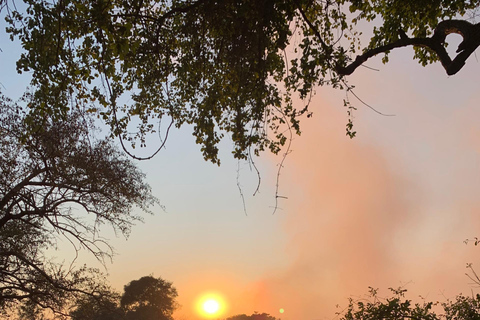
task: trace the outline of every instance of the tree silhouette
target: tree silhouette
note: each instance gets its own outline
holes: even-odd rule
[[[101,235],[101,227],[106,224],[117,232],[127,235],[133,223],[140,218],[131,212],[134,206],[149,212],[147,207],[156,201],[144,180],[144,176],[133,163],[115,148],[111,141],[95,139],[91,134],[92,125],[80,111],[67,112],[63,122],[57,122],[47,116],[28,116],[21,107],[2,97],[0,101],[0,211],[0,306],[3,311],[22,302],[26,304],[24,310],[33,315],[37,308],[60,312],[65,304],[84,294],[96,297],[107,295],[108,289],[99,270],[60,264],[48,258],[45,251],[56,249],[58,240],[62,238],[70,242],[74,251],[87,250],[100,260],[111,257],[112,249]]]
[[[278,319],[266,313],[260,313],[262,314],[256,313],[253,314],[249,316],[248,316],[245,314],[236,315],[228,318],[225,320],[278,320]]]
[[[161,278],[157,278],[150,276],[146,276],[136,280],[132,281],[124,287],[124,292],[121,298],[120,304],[123,309],[128,320],[173,320],[172,314],[178,305],[175,300],[178,294],[172,283],[166,281]]]
[[[405,319],[428,320],[463,320],[480,319],[480,295],[472,295],[470,298],[462,295],[457,296],[454,300],[449,300],[443,303],[435,302],[422,301],[415,303],[411,300],[405,297],[407,290],[403,288],[394,289],[390,288],[392,296],[385,298],[379,298],[377,289],[371,288],[368,296],[364,299],[355,300],[351,299],[348,307],[344,313],[338,316],[340,320],[364,320],[383,319],[388,320]]]
[[[124,291],[123,295],[110,294],[110,297],[99,297],[101,298],[89,297],[78,301],[74,310],[71,314],[73,320],[173,320],[172,314],[177,307],[176,299],[177,293],[171,282],[166,281],[161,278],[156,278],[152,276],[146,276],[133,281],[124,286]]]
[[[82,299],[76,301],[76,307],[70,314],[72,320],[120,320],[124,319],[124,314],[123,310],[119,308],[118,302],[119,298],[118,295],[112,294],[111,296],[95,297],[88,296]]]

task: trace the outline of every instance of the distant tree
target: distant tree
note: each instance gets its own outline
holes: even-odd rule
[[[7,33],[24,48],[17,62],[17,71],[31,74],[31,87],[34,92],[32,112],[42,112],[60,118],[70,107],[86,106],[110,125],[112,135],[144,145],[146,133],[156,132],[161,119],[168,129],[189,124],[205,159],[218,163],[218,143],[228,133],[234,144],[233,154],[237,158],[246,158],[268,148],[276,154],[288,139],[287,127],[300,134],[300,115],[311,115],[309,100],[317,86],[326,85],[351,91],[353,87],[348,84],[345,76],[353,72],[368,59],[381,53],[387,62],[389,52],[396,48],[410,46],[414,48],[414,59],[425,65],[439,60],[449,75],[457,73],[480,44],[480,26],[475,20],[480,0],[221,0],[66,0],[60,1],[20,0],[0,0],[0,10],[8,22]],[[453,32],[464,37],[455,57],[450,57],[445,48],[445,37]],[[356,30],[358,23],[371,38],[367,45],[360,44],[361,32]],[[296,94],[305,101],[298,106],[292,105]],[[138,132],[132,135],[129,123],[138,124]],[[354,135],[349,119],[346,134]],[[354,109],[345,101],[349,113]]]
[[[87,250],[101,261],[111,256],[113,250],[101,235],[101,226],[105,224],[122,234],[127,235],[133,223],[139,219],[132,211],[134,205],[145,211],[156,201],[144,179],[144,175],[108,140],[97,139],[92,136],[93,124],[79,111],[66,112],[64,121],[57,122],[47,115],[29,115],[20,107],[4,97],[0,97],[0,194],[0,310],[7,312],[10,308],[23,303],[23,312],[32,316],[44,309],[59,313],[65,303],[85,294],[94,297],[104,296],[109,293],[103,277],[97,270],[85,267],[75,268],[73,262],[66,265],[57,263],[49,258],[46,251],[56,249],[58,239],[63,238],[72,244],[72,251]]]
[[[260,313],[262,314],[256,313],[255,313],[249,316],[245,315],[247,314],[242,314],[233,316],[226,319],[224,320],[280,320],[266,313]]]
[[[94,297],[88,296],[83,299],[77,301],[74,309],[71,315],[73,320],[173,320],[172,315],[177,306],[176,300],[177,292],[171,283],[166,281],[161,278],[157,278],[150,276],[146,276],[133,281],[124,286],[124,292],[122,296],[114,294],[102,297]]]
[[[391,297],[384,298],[380,298],[376,289],[370,288],[370,294],[366,299],[356,300],[351,299],[348,308],[344,313],[340,315],[340,320],[398,320],[402,319],[429,320],[469,320],[480,319],[480,294],[469,297],[461,295],[457,296],[454,300],[449,300],[443,303],[426,301],[416,302],[405,298],[405,294],[407,290],[401,288],[397,289],[389,288],[393,294]],[[441,307],[444,312],[439,312]]]
[[[172,314],[177,307],[176,298],[178,294],[171,282],[166,281],[161,278],[157,278],[150,276],[146,276],[136,280],[132,281],[124,287],[124,292],[121,298],[120,304],[125,313],[127,320],[173,320]]]

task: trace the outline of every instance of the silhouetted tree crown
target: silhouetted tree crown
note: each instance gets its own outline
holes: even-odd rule
[[[144,147],[146,135],[158,130],[159,123],[167,130],[189,124],[205,158],[218,164],[218,144],[225,135],[231,136],[234,146],[233,154],[237,158],[246,158],[265,149],[277,153],[288,139],[285,130],[289,128],[300,134],[299,120],[302,115],[311,116],[308,101],[316,86],[327,85],[351,91],[345,77],[369,58],[381,53],[386,63],[390,51],[399,47],[414,46],[414,58],[424,65],[439,60],[449,75],[459,71],[480,43],[479,26],[473,19],[480,0],[334,0],[330,1],[308,0],[101,0],[26,1],[0,0],[1,12],[8,22],[7,30],[12,40],[20,42],[23,50],[17,62],[17,71],[31,74],[33,98],[30,102],[32,112],[62,118],[69,108],[86,107],[109,124],[113,135]],[[455,57],[450,57],[445,49],[445,37],[452,32],[464,37]],[[371,34],[367,45],[360,44],[360,34],[355,28],[359,22]],[[347,127],[347,135],[355,136],[349,119]],[[305,102],[299,106],[292,102],[297,95]],[[346,100],[347,111],[350,115],[353,109]],[[132,135],[132,125],[139,129]]]
[[[161,278],[157,278],[150,276],[146,276],[136,280],[132,281],[124,287],[124,292],[120,301],[121,306],[125,311],[127,319],[136,320],[136,319],[149,320],[173,320],[172,314],[177,307],[176,298],[178,295],[176,290],[173,286],[171,282],[166,281]]]
[[[228,318],[225,320],[280,320],[266,313],[260,313],[262,314],[256,313],[255,313],[249,316],[245,314],[236,315]]]
[[[120,296],[113,294],[109,296],[94,297],[88,296],[82,299],[77,300],[75,304],[76,306],[74,310],[70,314],[72,320],[124,320],[124,314],[123,310],[119,308],[118,301]]]
[[[480,295],[464,296],[460,294],[454,299],[442,303],[438,302],[431,302],[423,299],[419,302],[415,302],[405,297],[407,290],[403,288],[395,289],[390,288],[392,295],[384,299],[378,295],[378,289],[370,288],[370,295],[364,299],[355,300],[351,299],[346,311],[338,315],[340,320],[374,320],[381,319],[390,320],[404,319],[427,320],[465,320],[480,319]]]
[[[172,314],[178,306],[176,299],[178,294],[171,282],[166,281],[161,278],[156,278],[152,276],[146,276],[133,281],[124,286],[124,292],[122,296],[116,295],[114,299],[110,299],[106,296],[99,299],[88,298],[80,301],[72,313],[72,320],[169,320],[173,319]]]

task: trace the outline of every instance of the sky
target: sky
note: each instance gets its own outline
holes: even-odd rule
[[[195,300],[204,293],[213,291],[221,294],[228,305],[225,316],[241,313],[265,312],[282,319],[331,319],[348,304],[348,298],[364,297],[369,286],[380,289],[380,295],[388,296],[388,287],[405,286],[413,300],[420,296],[432,301],[445,301],[461,293],[468,294],[476,290],[465,275],[467,262],[479,265],[480,249],[463,241],[479,236],[480,130],[478,123],[480,94],[477,88],[478,62],[473,56],[459,74],[449,78],[439,64],[424,68],[412,61],[413,50],[406,48],[392,53],[389,65],[382,65],[379,57],[367,63],[381,71],[360,68],[350,79],[359,97],[389,117],[379,115],[350,96],[351,101],[358,107],[354,121],[357,137],[352,140],[345,136],[346,113],[342,103],[345,93],[319,87],[310,107],[315,116],[303,122],[303,135],[294,138],[291,153],[287,156],[280,178],[280,195],[289,198],[280,200],[279,209],[273,214],[276,174],[281,157],[264,154],[257,160],[262,176],[260,194],[252,197],[257,177],[245,164],[240,164],[240,180],[246,203],[245,215],[237,184],[237,162],[230,159],[227,150],[222,156],[223,165],[219,168],[203,161],[187,130],[175,133],[168,142],[167,149],[152,161],[139,163],[166,210],[146,219],[145,224],[135,227],[129,240],[116,245],[119,254],[109,269],[111,281],[120,288],[126,281],[148,274],[165,277],[178,288],[181,307],[176,314],[177,319],[200,319],[193,309]],[[230,149],[227,141],[224,150]]]
[[[176,320],[203,319],[195,309],[197,300],[207,293],[214,293],[222,297],[225,305],[221,318],[241,313],[265,312],[284,320],[336,319],[336,313],[346,307],[350,298],[364,297],[370,287],[379,288],[380,296],[387,296],[389,287],[405,286],[413,300],[420,296],[432,301],[440,301],[477,291],[465,274],[467,262],[480,269],[480,248],[463,241],[480,235],[480,124],[480,91],[478,87],[479,62],[474,55],[457,75],[449,77],[439,64],[422,67],[412,60],[413,49],[407,48],[393,51],[387,65],[381,64],[379,56],[366,63],[380,71],[360,67],[348,80],[356,85],[355,94],[377,110],[395,116],[381,116],[350,95],[350,100],[359,109],[353,114],[357,137],[352,140],[345,136],[346,112],[343,103],[345,92],[319,87],[310,107],[314,117],[302,121],[303,135],[294,137],[292,149],[284,163],[279,180],[280,207],[274,213],[276,177],[281,158],[265,153],[256,161],[261,173],[260,193],[252,197],[258,179],[246,163],[238,163],[230,157],[230,141],[223,142],[222,167],[204,162],[188,127],[171,134],[165,149],[152,160],[138,163],[165,209],[154,208],[155,215],[144,217],[144,223],[136,225],[127,240],[104,230],[117,252],[113,262],[107,265],[111,285],[119,290],[130,281],[148,275],[165,278],[177,288],[180,307],[175,314]],[[6,93],[20,85],[22,81],[4,74],[0,80]],[[237,182],[242,186],[246,207],[245,211]],[[1,50],[0,55],[11,55],[7,50]]]

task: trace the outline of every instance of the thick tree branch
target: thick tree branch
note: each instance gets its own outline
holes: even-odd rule
[[[21,181],[4,196],[0,201],[0,209],[4,207],[11,199],[17,195],[20,190],[30,183],[32,179],[43,173],[47,171],[47,167],[42,169],[32,170],[33,172],[26,177]]]
[[[448,75],[456,74],[464,65],[466,60],[476,49],[480,44],[480,23],[476,24],[472,24],[466,21],[460,20],[446,20],[439,23],[434,32],[433,37],[419,38],[410,38],[406,36],[404,32],[401,32],[401,39],[392,43],[369,50],[362,54],[357,56],[353,62],[346,66],[337,65],[336,70],[340,75],[350,75],[361,65],[370,58],[380,53],[384,53],[396,48],[411,46],[421,46],[429,48],[436,53]],[[444,44],[446,36],[451,33],[456,33],[462,36],[463,40],[459,45],[457,51],[457,55],[452,61],[446,50]]]

